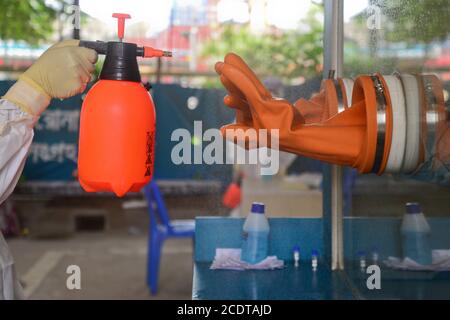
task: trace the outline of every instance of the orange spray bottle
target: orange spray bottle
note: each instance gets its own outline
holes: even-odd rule
[[[153,101],[148,91],[142,84],[136,57],[171,57],[170,52],[155,49],[148,47],[139,47],[135,44],[123,42],[125,20],[131,17],[126,14],[112,14],[118,21],[118,33],[119,41],[104,42],[100,41],[80,41],[80,46],[94,49],[97,53],[107,55],[98,81],[87,94],[83,103],[80,118],[80,125],[78,163],[79,182],[85,191],[90,192],[111,191],[120,197],[130,191],[138,191],[151,180],[153,173],[155,129],[155,113]]]

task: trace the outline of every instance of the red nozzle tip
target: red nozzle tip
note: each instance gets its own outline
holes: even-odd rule
[[[160,49],[155,49],[151,47],[144,47],[144,53],[143,57],[147,58],[158,57],[172,57],[172,52],[168,51],[158,50]]]
[[[112,17],[117,18],[118,20],[118,37],[120,40],[121,42],[124,37],[125,25],[125,21],[126,19],[130,19],[132,17],[128,14],[118,13],[113,13]]]

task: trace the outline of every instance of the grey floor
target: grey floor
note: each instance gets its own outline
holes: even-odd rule
[[[155,296],[151,296],[145,283],[146,267],[147,238],[145,234],[137,235],[117,233],[100,233],[79,233],[68,239],[51,239],[41,240],[22,238],[8,240],[9,245],[15,259],[17,272],[24,286],[27,298],[32,299],[191,299],[192,279],[192,240],[167,240],[163,249],[159,282],[159,293]],[[69,265],[76,265],[80,267],[81,273],[81,290],[69,290],[66,286],[66,281],[68,277],[66,270]]]

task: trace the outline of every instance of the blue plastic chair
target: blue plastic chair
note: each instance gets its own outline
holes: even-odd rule
[[[147,264],[147,284],[149,287],[152,294],[156,294],[158,290],[158,281],[161,251],[164,241],[168,238],[193,238],[195,231],[195,220],[170,220],[163,198],[155,181],[152,181],[144,187],[144,193],[148,203],[149,221],[148,257]]]

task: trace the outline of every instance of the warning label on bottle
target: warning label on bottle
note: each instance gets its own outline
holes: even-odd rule
[[[146,147],[146,158],[145,165],[146,169],[145,176],[150,176],[152,175],[153,161],[153,146],[154,136],[154,132],[147,132]]]

